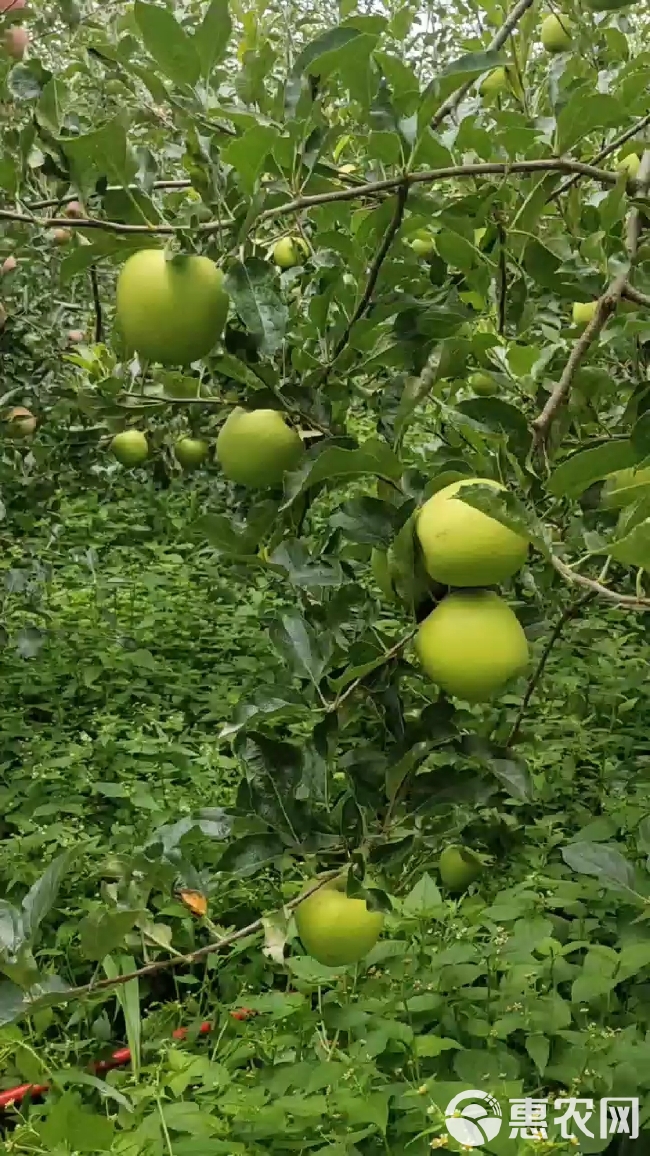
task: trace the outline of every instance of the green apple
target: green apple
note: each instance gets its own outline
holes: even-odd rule
[[[629,179],[636,179],[641,163],[640,157],[635,153],[628,153],[627,155],[619,159],[616,165],[617,171],[626,173]]]
[[[382,913],[369,910],[364,899],[349,898],[345,893],[345,882],[335,879],[321,887],[300,904],[295,910],[295,921],[303,945],[308,954],[322,964],[333,967],[359,962],[377,942],[383,926],[384,918]]]
[[[129,467],[140,465],[149,457],[149,446],[145,434],[135,429],[130,429],[119,433],[112,439],[110,447],[111,451],[117,460],[123,465]]]
[[[522,567],[526,560],[528,549],[527,539],[456,497],[462,488],[479,482],[500,491],[505,488],[491,479],[475,478],[457,481],[437,492],[421,507],[416,524],[416,533],[423,551],[425,566],[430,576],[444,585],[464,587],[490,586],[506,580]]]
[[[125,263],[118,278],[116,300],[116,319],[126,346],[145,358],[166,365],[185,365],[204,357],[210,352],[222,333],[228,310],[228,296],[223,287],[224,277],[222,271],[208,257],[180,254],[168,260],[164,249],[146,249],[133,254]]]
[[[489,99],[495,97],[508,88],[508,75],[505,67],[501,67],[491,70],[481,84],[480,89],[481,95]]]
[[[576,326],[585,327],[590,323],[595,315],[598,304],[597,300],[589,302],[573,302],[572,317],[573,322]]]
[[[422,666],[431,679],[447,693],[469,702],[486,702],[527,665],[529,654],[526,636],[516,616],[507,604],[494,592],[465,590],[449,594],[421,624],[416,635],[416,651]]]
[[[546,17],[542,23],[540,37],[543,46],[549,53],[561,53],[570,49],[572,44],[572,25],[565,15],[558,16],[553,14]]]
[[[469,376],[468,383],[476,395],[485,397],[494,396],[498,391],[498,387],[491,375],[483,371],[479,371]]]
[[[174,447],[174,454],[176,459],[183,469],[188,470],[195,469],[203,463],[208,453],[209,445],[204,440],[186,437],[179,440]]]
[[[7,424],[6,428],[7,436],[13,439],[18,440],[32,437],[37,427],[37,420],[33,413],[25,407],[13,407],[7,414],[5,420]]]
[[[484,868],[481,860],[474,852],[467,848],[459,845],[448,845],[441,853],[439,860],[439,869],[442,881],[452,891],[463,891],[480,876]]]
[[[295,236],[289,236],[280,239],[275,243],[272,254],[273,260],[278,267],[282,269],[288,269],[295,266],[302,265],[309,254],[308,247],[302,238]]]
[[[281,485],[284,474],[298,466],[304,451],[302,440],[298,432],[287,423],[283,415],[278,410],[264,409],[249,411],[237,407],[228,417],[219,434],[216,445],[216,456],[226,476],[236,483],[253,488],[277,487]]]
[[[436,252],[435,235],[423,229],[418,231],[410,242],[410,245],[413,251],[418,257],[425,258],[429,258]]]

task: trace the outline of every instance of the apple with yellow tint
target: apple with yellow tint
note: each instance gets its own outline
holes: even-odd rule
[[[522,567],[527,558],[528,540],[481,511],[460,500],[456,495],[465,487],[479,483],[489,486],[496,490],[504,490],[503,485],[491,479],[474,478],[459,480],[437,492],[422,507],[416,520],[416,531],[423,553],[426,569],[430,576],[444,585],[460,587],[491,586],[506,580]]]
[[[486,702],[528,664],[529,652],[526,637],[517,617],[503,599],[493,592],[465,590],[448,594],[419,626],[415,642],[416,653],[424,670],[446,693],[469,702]]]
[[[118,280],[116,294],[116,321],[126,346],[143,358],[166,365],[185,365],[205,357],[215,345],[223,330],[228,310],[228,296],[224,288],[224,275],[212,260],[204,256],[181,254],[169,258],[163,249],[144,249],[132,255],[122,267]]]
[[[300,938],[307,953],[320,963],[332,967],[343,966],[358,962],[375,946],[383,927],[384,917],[381,912],[370,911],[364,899],[350,898],[345,894],[345,879],[335,879],[327,883],[310,895],[295,909],[295,921]]]

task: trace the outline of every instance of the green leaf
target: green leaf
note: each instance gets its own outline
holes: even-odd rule
[[[489,758],[489,766],[492,772],[512,797],[524,802],[534,802],[534,790],[532,778],[526,763],[521,759],[507,758]]]
[[[44,68],[36,58],[26,63],[15,65],[9,73],[6,81],[8,90],[16,101],[29,101],[38,99],[51,79],[52,73]]]
[[[634,871],[632,866],[614,844],[593,843],[585,841],[572,843],[562,848],[561,852],[564,860],[574,871],[596,877],[608,886],[628,890],[634,890]]]
[[[137,163],[128,143],[125,126],[120,119],[116,119],[85,135],[58,138],[58,143],[68,159],[75,184],[85,193],[93,192],[98,181],[103,177],[111,183],[116,183],[126,187],[134,180],[137,172]]]
[[[24,937],[21,914],[18,910],[5,900],[0,900],[0,954],[15,955],[19,949]]]
[[[246,193],[251,197],[254,192],[259,176],[264,170],[267,157],[279,138],[279,131],[275,127],[260,124],[252,127],[223,150],[223,160],[234,168]]]
[[[438,107],[455,91],[469,81],[508,62],[501,51],[490,50],[485,52],[469,53],[451,62],[428,84],[421,97],[418,120],[421,127],[425,127]]]
[[[565,154],[580,140],[595,129],[606,128],[624,121],[626,114],[618,100],[608,94],[596,93],[591,86],[578,89],[570,98],[558,115],[556,125],[558,154]]]
[[[170,10],[146,3],[141,0],[135,0],[134,15],[146,49],[159,66],[163,73],[179,86],[193,86],[198,82],[201,72],[201,63],[192,39],[187,35]]]
[[[607,552],[616,560],[625,565],[642,568],[650,571],[650,518],[646,518],[636,526],[626,535],[607,547]]]
[[[49,1101],[46,1120],[37,1128],[41,1140],[46,1146],[47,1151],[68,1150],[82,1153],[110,1151],[113,1142],[114,1126],[111,1120],[104,1116],[89,1112],[82,1104],[80,1095],[68,1090],[57,1100]]]
[[[420,919],[425,919],[442,916],[445,910],[445,905],[438,887],[431,876],[426,871],[420,878],[405,898],[403,902],[403,910],[406,915],[413,916]]]
[[[327,634],[316,635],[298,613],[284,615],[280,623],[276,623],[271,633],[274,643],[289,656],[297,672],[303,676],[307,676],[315,685],[319,684],[327,668],[331,654],[332,638]]]
[[[640,458],[629,440],[615,440],[590,449],[580,451],[569,458],[554,470],[547,484],[548,490],[555,496],[578,497],[593,483],[602,479],[612,472],[635,465]]]
[[[122,947],[125,935],[132,929],[140,913],[138,910],[113,910],[90,915],[81,921],[79,930],[81,951],[88,960],[99,961],[116,949]]]
[[[115,986],[115,993],[123,1013],[134,1076],[137,1080],[139,1075],[141,1059],[141,1023],[139,985],[138,977]],[[136,970],[136,964],[133,957],[124,955],[115,958],[109,955],[103,961],[103,966],[106,976],[110,979],[114,979],[121,975],[126,975]]]
[[[277,277],[274,267],[259,258],[250,257],[243,263],[236,261],[230,266],[226,279],[225,286],[232,299],[233,304],[243,323],[265,353],[271,356],[282,345],[288,318],[287,308],[279,293]]]
[[[389,480],[396,481],[401,477],[403,466],[386,442],[373,438],[364,442],[356,449],[349,449],[323,442],[314,455],[308,458],[300,468],[285,479],[285,502],[281,508],[287,508],[299,496],[320,483],[369,474]]]
[[[431,1034],[422,1035],[416,1036],[414,1042],[414,1050],[416,1055],[420,1057],[425,1057],[434,1058],[449,1050],[462,1050],[462,1045],[457,1041],[452,1039]],[[410,1007],[411,1001],[408,1002]]]
[[[23,926],[25,939],[32,940],[43,919],[49,914],[56,902],[62,880],[70,866],[76,852],[68,849],[48,866],[39,879],[32,887],[23,900]]]
[[[322,33],[302,49],[295,62],[293,72],[296,76],[309,71],[324,77],[358,56],[360,49],[360,42],[367,39],[367,35],[357,28],[338,26]]]
[[[550,1053],[550,1042],[547,1036],[540,1033],[534,1033],[527,1036],[525,1040],[525,1044],[526,1050],[533,1061],[538,1072],[542,1076],[547,1066]]]
[[[194,43],[200,59],[202,76],[208,79],[213,69],[223,58],[232,32],[232,21],[230,16],[228,0],[211,0],[202,23],[195,36]]]
[[[252,834],[243,837],[231,843],[218,862],[217,869],[244,877],[254,874],[263,867],[268,866],[285,852],[285,845],[281,839],[274,835]]]
[[[320,560],[312,558],[303,542],[295,539],[286,539],[269,557],[269,561],[272,565],[280,567],[285,571],[288,579],[294,586],[308,588],[332,587],[341,586],[346,579],[340,563],[335,559],[331,561]]]
[[[54,77],[47,82],[42,91],[37,110],[37,116],[39,120],[51,133],[56,134],[60,131],[64,113],[63,106],[68,91],[60,79]]]

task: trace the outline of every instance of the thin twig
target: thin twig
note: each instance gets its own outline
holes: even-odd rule
[[[598,165],[638,133],[650,125],[650,112],[630,128],[614,139],[611,143],[600,150],[590,163],[594,165]],[[579,175],[577,174],[567,180],[550,195],[549,200],[556,199],[569,190],[579,179]]]
[[[518,0],[518,2],[509,14],[505,21],[488,46],[488,51],[494,51],[501,48],[527,10],[531,7],[533,0]],[[443,103],[432,118],[431,125],[432,130],[436,130],[448,114],[454,111],[474,83],[473,79],[464,84]]]
[[[498,293],[498,331],[501,336],[505,335],[507,304],[507,266],[506,243],[506,232],[502,222],[499,225],[499,270]]]
[[[562,157],[507,163],[499,162],[485,162],[418,171],[379,181],[371,182],[344,189],[296,198],[266,210],[257,217],[258,223],[323,204],[375,197],[377,194],[416,184],[432,184],[442,181],[483,176],[554,171],[579,174],[605,185],[616,185],[617,174]],[[224,230],[224,223],[219,221],[204,222],[195,226],[162,224],[152,225],[136,225],[93,217],[71,218],[64,216],[42,217],[15,210],[0,209],[0,220],[13,221],[43,230],[62,228],[77,230],[97,230],[124,235],[172,236],[189,230],[199,235],[208,235]]]
[[[225,936],[216,942],[211,943],[193,952],[174,956],[155,961],[129,973],[71,988],[57,995],[57,1002],[65,1002],[123,985],[132,980],[151,975],[183,965],[190,966],[250,935],[256,934],[263,930],[263,917],[240,929]],[[332,870],[320,876],[313,886],[307,889],[294,899],[284,905],[287,910],[293,911],[309,896],[322,887],[331,879],[341,874],[341,870]]]
[[[573,347],[560,379],[547,400],[540,414],[531,422],[535,443],[538,448],[545,445],[554,419],[559,409],[568,397],[576,374],[587,352],[602,330],[610,316],[615,312],[628,282],[628,277],[634,266],[637,255],[643,216],[638,208],[633,208],[628,217],[626,240],[628,264],[626,269],[614,277],[605,293],[598,300],[594,315],[583,333]],[[643,191],[650,180],[650,150],[645,150],[636,182]]]
[[[645,294],[636,289],[627,282],[622,292],[622,297],[642,307],[650,308],[650,295]]]
[[[336,360],[347,344],[354,325],[363,318],[371,304],[373,295],[383,263],[388,254],[391,244],[401,225],[403,219],[408,193],[408,188],[407,184],[401,184],[398,190],[396,204],[393,216],[371,265],[363,294],[344,332],[339,339],[335,347],[332,362]]]
[[[385,665],[400,653],[417,632],[417,629],[413,629],[404,637],[395,644],[388,650],[384,652],[377,664],[373,666],[371,670],[355,679],[345,690],[339,693],[333,701],[327,705],[326,713],[332,713],[339,709],[344,702],[348,699],[370,674],[374,674],[380,667]]]
[[[540,681],[553,648],[560,637],[567,623],[578,616],[582,608],[597,597],[596,591],[589,591],[578,600],[565,608],[552,630],[535,669],[528,682],[527,688],[518,712],[506,742],[506,746],[510,747],[517,741],[521,725],[532,697]]]
[[[98,283],[97,270],[95,265],[91,265],[89,270],[91,284],[93,303],[95,314],[95,321],[94,340],[98,343],[102,341],[103,335],[103,319],[101,302]]]
[[[343,332],[337,341],[330,359],[318,377],[316,384],[321,387],[327,380],[338,358],[348,344],[355,324],[365,315],[371,304],[373,295],[383,263],[402,222],[409,190],[407,182],[402,180],[397,195],[394,213],[370,267],[364,290],[357,306],[347,323]]]
[[[550,560],[556,571],[570,584],[579,586],[608,601],[624,609],[639,611],[645,611],[650,610],[650,598],[642,598],[635,596],[623,594],[609,588],[599,581],[578,573],[556,556],[552,555]]]

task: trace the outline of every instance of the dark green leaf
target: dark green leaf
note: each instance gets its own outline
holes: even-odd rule
[[[554,470],[547,484],[549,491],[556,496],[577,497],[595,482],[604,478],[612,472],[635,465],[639,459],[636,451],[630,442],[625,440],[617,440],[589,449],[580,451],[569,458]]]
[[[273,627],[272,636],[275,645],[280,647],[290,658],[297,672],[304,677],[306,675],[316,686],[320,682],[330,660],[332,640],[328,634],[316,635],[298,613],[284,615],[280,622]]]
[[[201,63],[193,42],[169,10],[139,0],[135,0],[134,13],[145,47],[164,73],[176,84],[182,86],[197,84],[201,71]]]
[[[201,63],[201,70],[204,77],[208,78],[213,68],[223,59],[232,31],[232,23],[229,10],[228,0],[211,0],[201,25],[195,37],[194,41]]]
[[[260,124],[252,127],[245,132],[243,136],[233,141],[223,152],[223,158],[226,163],[233,166],[239,177],[243,188],[250,196],[254,192],[259,176],[263,172],[268,154],[272,151],[274,145],[279,136],[278,130],[274,127]]]
[[[284,338],[288,315],[287,308],[280,295],[275,270],[270,264],[256,257],[250,257],[243,264],[237,260],[230,266],[226,280],[226,287],[232,299],[235,308],[245,326],[258,343],[261,350],[271,356],[280,346]]]
[[[589,842],[574,842],[562,848],[562,856],[567,865],[577,872],[597,877],[606,885],[630,890],[634,890],[634,871],[632,866],[615,845]]]
[[[76,852],[68,849],[48,866],[39,879],[32,887],[23,900],[23,922],[25,939],[31,940],[43,920],[53,908],[56,902],[62,880],[69,868]]]
[[[650,518],[646,518],[636,526],[630,532],[607,547],[607,552],[616,560],[627,566],[639,567],[645,570],[650,570]]]
[[[285,845],[279,837],[272,835],[252,834],[238,839],[229,846],[219,861],[217,869],[244,877],[254,874],[263,867],[270,865],[273,861],[284,853]]]
[[[387,443],[376,439],[368,439],[356,449],[349,449],[325,443],[320,447],[315,455],[308,458],[300,469],[289,476],[285,482],[285,496],[284,508],[288,506],[301,494],[322,482],[369,474],[395,481],[401,477],[402,465]]]
[[[592,87],[583,86],[575,91],[557,117],[557,149],[559,154],[567,153],[577,141],[581,140],[587,134],[597,128],[606,128],[623,122],[625,118],[625,110],[615,98],[606,94],[594,92]]]
[[[81,950],[85,958],[98,962],[115,950],[123,947],[124,936],[132,929],[141,912],[134,910],[115,910],[102,912],[95,915],[88,916],[82,921],[79,929]]]
[[[137,163],[128,143],[126,129],[120,120],[116,119],[85,135],[59,138],[58,143],[69,160],[75,183],[84,193],[92,192],[100,178],[104,177],[112,183],[128,186],[135,178],[137,171]]]

